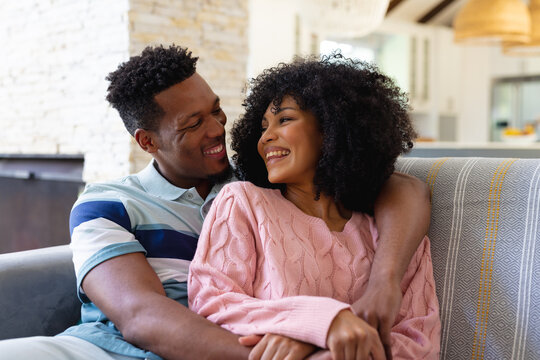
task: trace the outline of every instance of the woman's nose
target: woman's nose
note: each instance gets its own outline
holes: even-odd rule
[[[267,143],[276,139],[276,137],[275,133],[271,127],[266,128],[261,135],[261,141],[263,144]]]

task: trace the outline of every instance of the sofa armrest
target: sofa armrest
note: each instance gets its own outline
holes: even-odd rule
[[[33,250],[17,252],[0,255],[0,318],[0,339],[44,335],[48,336],[57,334],[78,321],[80,317],[80,303],[76,295],[76,283],[71,250],[66,245]]]

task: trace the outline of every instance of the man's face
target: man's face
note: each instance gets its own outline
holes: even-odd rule
[[[220,100],[201,76],[196,73],[187,79],[161,92],[155,96],[156,102],[161,106],[165,113],[156,132],[158,145],[157,151],[153,154],[162,175],[174,185],[185,188],[197,186],[207,181],[209,177],[216,176],[229,170],[229,163],[226,150],[224,126],[226,122],[226,117],[220,106]]]

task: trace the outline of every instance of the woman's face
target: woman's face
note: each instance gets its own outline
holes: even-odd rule
[[[268,173],[268,179],[271,183],[296,184],[312,184],[317,164],[321,153],[322,139],[317,120],[311,112],[302,110],[292,96],[285,96],[278,109],[271,103],[264,114],[261,124],[263,130],[258,143],[258,151],[265,163]]]

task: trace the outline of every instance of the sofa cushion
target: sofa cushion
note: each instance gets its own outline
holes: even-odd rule
[[[80,303],[76,295],[76,283],[71,251],[68,245],[4,254],[0,255],[0,339],[40,335],[55,335],[77,322],[80,318]]]
[[[540,159],[439,158],[400,158],[396,170],[413,175],[427,182],[432,191],[432,214],[429,234],[442,323],[441,359],[540,359]]]

